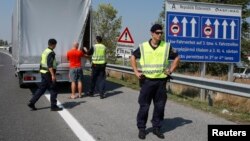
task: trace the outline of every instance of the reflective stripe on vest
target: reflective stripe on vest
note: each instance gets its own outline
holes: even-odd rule
[[[162,40],[160,44],[155,50],[150,46],[149,42],[145,42],[139,46],[140,48],[141,57],[140,60],[140,64],[142,68],[142,73],[148,78],[165,78],[168,76],[164,73],[169,61],[168,60],[169,56],[170,44],[163,41]]]
[[[45,49],[43,53],[42,53],[40,65],[41,66],[40,71],[40,73],[47,73],[48,71],[47,61],[48,55],[52,52],[54,52],[50,49],[48,48],[46,49]],[[56,60],[54,57],[53,64],[53,69],[56,69]]]
[[[94,52],[92,58],[93,65],[94,64],[105,64],[106,62],[106,47],[102,44],[95,44],[94,47]]]

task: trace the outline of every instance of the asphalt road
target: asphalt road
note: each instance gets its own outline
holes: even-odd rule
[[[49,100],[43,95],[36,105],[38,109],[37,111],[31,111],[27,106],[28,101],[31,97],[32,93],[37,89],[36,85],[23,89],[19,88],[18,80],[14,75],[14,68],[13,68],[10,56],[0,53],[0,137],[0,141],[75,141],[82,140],[86,141],[90,140],[103,141],[138,141],[138,131],[136,127],[136,115],[139,107],[137,101],[139,92],[111,82],[107,82],[107,98],[101,100],[97,95],[94,97],[87,97],[75,99],[73,100],[68,98],[70,94],[70,84],[59,84],[59,91],[58,100],[64,108],[64,112],[51,112]],[[207,113],[169,101],[168,100],[165,110],[165,117],[162,130],[165,136],[164,140],[175,141],[207,141],[207,125],[212,124],[236,124],[211,114]],[[153,105],[151,105],[148,122],[147,125],[149,133],[146,138],[146,141],[161,141],[156,136],[152,134],[151,122]],[[84,84],[84,91],[88,91],[89,81],[89,77],[85,75]],[[71,118],[65,118],[66,112],[70,113]],[[76,124],[72,122],[76,120]]]

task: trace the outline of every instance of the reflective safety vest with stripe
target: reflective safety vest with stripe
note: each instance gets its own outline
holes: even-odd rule
[[[106,62],[106,47],[102,44],[95,44],[94,47],[94,52],[92,58],[93,65],[94,64],[105,64]]]
[[[49,71],[48,68],[47,61],[48,55],[52,52],[54,52],[50,49],[49,48],[45,49],[43,53],[42,53],[40,65],[40,73],[47,73]],[[56,60],[54,57],[53,64],[53,69],[56,69]]]
[[[166,41],[161,41],[160,45],[155,49],[154,49],[150,46],[149,42],[145,42],[139,46],[140,48],[141,57],[140,58],[140,64],[142,68],[142,73],[148,78],[153,78],[151,79],[158,78],[166,78],[167,76],[168,75],[164,74],[166,68],[167,68],[169,60],[168,62],[170,46],[170,44],[165,42]]]

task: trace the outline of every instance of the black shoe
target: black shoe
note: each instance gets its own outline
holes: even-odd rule
[[[159,138],[164,139],[165,137],[163,133],[161,133],[159,128],[154,128],[153,130],[153,134],[154,134]]]
[[[145,139],[146,137],[146,130],[144,129],[140,129],[139,132],[138,136],[140,140],[141,139]]]
[[[30,106],[31,110],[36,111],[34,110],[38,110],[37,109],[33,103],[29,103],[28,106],[29,108]]]
[[[88,92],[86,95],[90,97],[93,97],[95,95],[91,92]]]
[[[57,106],[53,106],[52,108],[51,106],[51,111],[60,111],[64,109]]]
[[[104,95],[100,95],[100,99],[103,99],[107,97],[103,94]]]

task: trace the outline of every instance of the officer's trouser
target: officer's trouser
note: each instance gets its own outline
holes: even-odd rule
[[[30,101],[31,103],[35,104],[39,99],[45,92],[48,88],[48,90],[50,93],[51,107],[54,108],[52,107],[56,106],[57,102],[57,93],[58,95],[56,88],[56,83],[54,82],[52,82],[51,74],[49,73],[44,73],[46,74],[41,73],[41,75],[42,79],[38,89],[36,91]]]
[[[95,88],[97,84],[97,88],[101,96],[102,95],[105,93],[105,84],[106,76],[105,67],[106,65],[104,64],[102,65],[93,65],[92,67],[91,82],[90,89],[90,93],[93,93],[95,89]]]
[[[164,113],[165,105],[167,100],[166,85],[166,80],[164,79],[153,79],[155,80],[148,79],[146,78],[142,84],[138,101],[140,105],[140,107],[137,116],[137,127],[140,129],[145,129],[148,117],[148,113],[152,99],[154,103],[154,107],[153,116],[151,122],[152,122],[153,128],[161,128],[161,125],[164,117]]]

